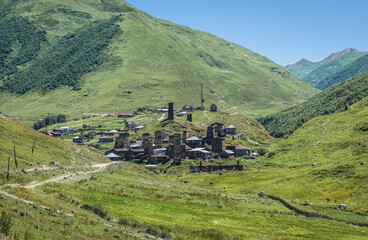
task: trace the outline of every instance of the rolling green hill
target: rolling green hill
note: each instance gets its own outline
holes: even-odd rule
[[[302,79],[314,70],[318,68],[319,64],[318,62],[312,62],[304,58],[294,64],[287,65],[286,68],[287,69],[293,74],[300,79]]]
[[[213,35],[152,17],[123,1],[107,0],[92,0],[78,1],[64,0],[56,2],[44,0],[38,1],[6,1],[0,3],[1,10],[0,29],[3,33],[14,32],[6,23],[15,17],[16,21],[14,25],[21,29],[26,28],[39,34],[40,38],[30,39],[25,48],[20,40],[21,36],[11,35],[1,49],[0,63],[7,69],[1,72],[0,85],[2,89],[0,96],[0,109],[4,114],[28,117],[43,115],[49,113],[64,113],[70,115],[76,115],[86,112],[113,112],[145,106],[160,106],[171,101],[181,105],[187,104],[200,105],[200,83],[204,84],[205,107],[216,102],[223,110],[251,114],[270,113],[295,105],[316,94],[318,91],[299,80],[283,68],[263,56]],[[30,56],[22,62],[14,61],[24,55]]]
[[[85,164],[105,162],[107,159],[92,149],[76,146],[60,139],[54,138],[38,132],[29,127],[25,126],[7,118],[0,114],[0,184],[6,183],[6,172],[8,165],[8,157],[11,156],[10,175],[10,183],[26,183],[32,180],[40,180],[55,175],[61,175],[66,172],[85,167]],[[53,167],[50,163],[54,161],[60,162],[60,169],[53,173],[46,171],[42,171],[43,168],[48,168]],[[19,167],[15,167],[14,152],[14,145],[16,149],[16,159]],[[35,146],[33,154],[32,153],[33,144]],[[26,171],[34,168],[35,171]]]
[[[367,52],[359,52],[358,50],[349,48],[339,52],[331,54],[331,55],[319,62],[311,62],[307,60],[303,59],[297,63],[286,66],[289,71],[299,78],[313,86],[317,86],[319,82],[328,77],[338,72],[345,66],[351,63],[357,59],[367,54]]]
[[[346,66],[334,74],[320,81],[316,87],[322,90],[326,89],[340,82],[357,75],[368,73],[368,55],[359,58]]]
[[[347,110],[349,106],[359,101],[368,95],[368,75],[366,74],[351,78],[331,87],[328,89],[311,98],[299,105],[267,116],[259,119],[260,123],[264,126],[271,135],[277,137],[286,137],[292,134],[297,129],[312,118],[319,116]]]

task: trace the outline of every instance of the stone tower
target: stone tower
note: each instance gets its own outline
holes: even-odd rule
[[[155,147],[158,148],[162,148],[162,131],[155,131]]]
[[[174,103],[169,103],[168,106],[169,104],[168,115],[168,120],[174,120]]]

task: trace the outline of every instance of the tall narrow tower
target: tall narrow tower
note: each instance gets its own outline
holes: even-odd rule
[[[205,109],[204,106],[203,91],[203,83],[201,83],[201,105],[200,109],[203,110]]]

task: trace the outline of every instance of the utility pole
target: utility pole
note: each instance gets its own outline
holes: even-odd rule
[[[9,175],[10,165],[10,161],[11,155],[9,155],[8,162],[7,176],[7,184],[9,180]]]
[[[35,145],[36,141],[36,138],[34,138],[34,140],[32,150],[32,155],[34,152]]]
[[[201,83],[201,105],[200,109],[203,110],[205,109],[203,103],[204,103],[203,94],[203,83]]]
[[[14,157],[16,168],[18,168],[18,165],[16,157],[16,149],[14,145]]]

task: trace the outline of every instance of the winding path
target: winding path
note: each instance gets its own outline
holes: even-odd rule
[[[99,168],[96,170],[85,172],[81,171],[76,173],[70,174],[65,175],[50,179],[45,181],[30,185],[23,186],[23,188],[26,188],[31,189],[45,184],[53,182],[57,182],[70,177],[81,174],[89,174],[103,171],[108,166],[114,164],[116,164],[116,162],[109,162],[111,163],[100,164],[96,164],[91,167]]]

